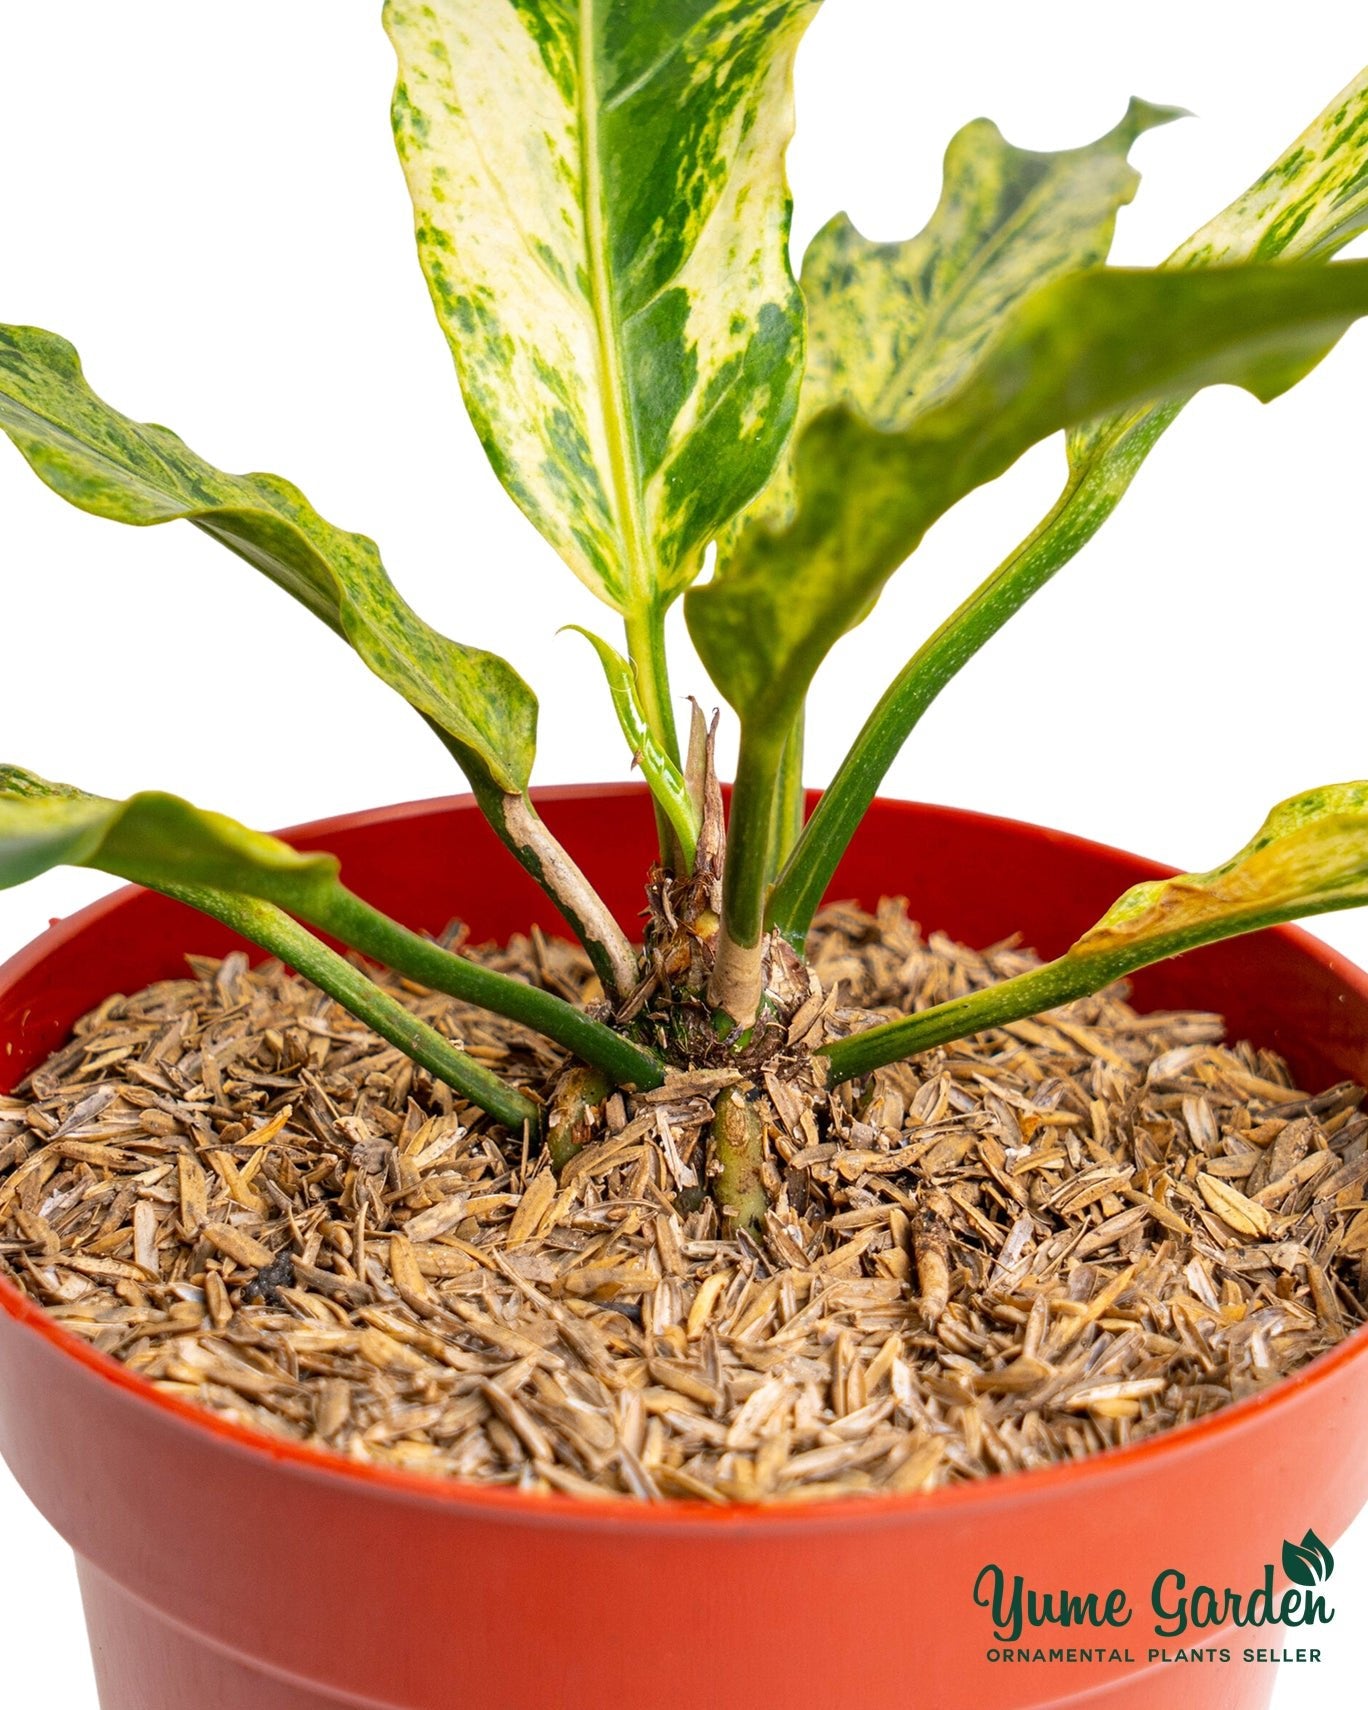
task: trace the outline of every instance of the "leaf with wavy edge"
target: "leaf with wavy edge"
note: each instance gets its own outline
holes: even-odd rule
[[[704,664],[757,743],[781,742],[818,666],[836,640],[865,616],[885,582],[936,519],[970,491],[1004,472],[1029,446],[1058,430],[1137,400],[1185,394],[1206,385],[1234,382],[1267,402],[1304,375],[1368,306],[1368,263],[1348,262],[1325,266],[1252,265],[1186,271],[1097,269],[1064,277],[1029,294],[973,370],[901,431],[884,431],[845,405],[824,411],[806,428],[797,451],[797,507],[792,522],[777,532],[757,523],[744,531],[711,582],[688,593],[689,627]]]
[[[890,686],[863,728],[810,819],[772,898],[772,922],[796,941],[801,941],[853,830],[908,736],[941,689],[1009,618],[1087,543],[1113,512],[1149,451],[1183,406],[1181,401],[1137,408],[1075,430],[1068,436],[1069,480],[1060,498],[1038,527],[924,644]],[[1255,260],[1324,258],[1368,226],[1368,74],[1366,69],[1312,123],[1254,185],[1180,247],[1165,265],[1187,267]]]
[[[620,995],[636,983],[636,961],[625,936],[585,878],[536,814],[526,793],[535,749],[537,698],[509,664],[492,654],[454,642],[431,628],[408,607],[391,584],[373,541],[328,525],[291,484],[271,475],[227,476],[201,459],[167,429],[133,421],[105,405],[86,384],[76,352],[66,341],[37,329],[0,326],[0,423],[43,480],[70,502],[94,514],[141,526],[185,517],[259,569],[347,639],[371,669],[423,714],[467,773],[481,809],[514,855],[547,891],[584,944],[607,990]]]
[[[1268,264],[1175,271],[1096,269],[1067,275],[1030,293],[1008,318],[1002,333],[962,379],[900,431],[882,429],[845,404],[824,411],[808,426],[797,445],[795,514],[779,531],[756,522],[745,529],[711,583],[688,594],[685,611],[699,655],[742,723],[724,888],[723,924],[708,990],[709,1000],[740,1027],[750,1026],[761,999],[761,943],[766,911],[764,859],[783,748],[813,676],[836,639],[866,615],[888,577],[936,519],[973,488],[995,478],[1036,441],[1107,409],[1218,383],[1237,383],[1267,401],[1314,367],[1354,317],[1368,312],[1368,262],[1327,266]],[[794,904],[786,873],[769,899],[769,920],[795,941],[807,923]],[[854,823],[845,818],[836,827],[847,841]],[[800,881],[811,872],[794,857]]]
[[[989,119],[976,119],[956,133],[946,151],[939,203],[923,232],[905,242],[877,243],[863,236],[844,213],[831,220],[809,243],[799,278],[807,315],[806,360],[794,436],[782,465],[737,523],[786,521],[793,507],[792,453],[803,428],[822,410],[844,402],[882,429],[905,429],[920,412],[963,377],[999,331],[1008,313],[1035,287],[1106,260],[1119,209],[1133,198],[1140,176],[1126,158],[1137,137],[1184,114],[1133,98],[1122,120],[1106,135],[1082,147],[1052,153],[1017,149]]]
[[[787,259],[789,200],[782,159],[791,129],[791,64],[798,40],[818,0],[666,0],[650,6],[583,0],[387,0],[385,23],[400,59],[393,125],[416,211],[420,255],[473,420],[500,479],[531,520],[595,594],[626,614],[672,599],[697,573],[704,544],[765,480],[790,428],[802,358],[801,308]]]
[[[679,845],[682,873],[693,870],[699,834],[699,814],[681,770],[660,745],[649,726],[638,693],[636,677],[631,663],[595,633],[578,625],[568,625],[570,630],[584,637],[593,648],[603,668],[620,728],[651,790],[652,797],[667,820]]]
[[[1144,882],[1131,888],[1059,959],[1000,984],[849,1037],[826,1048],[833,1077],[842,1080],[940,1044],[1033,1015],[1101,989],[1133,971],[1197,947],[1273,925],[1368,903],[1368,781],[1354,781],[1309,790],[1274,807],[1252,840],[1234,856],[1208,872]]]
[[[0,424],[45,484],[81,510],[135,526],[186,518],[268,576],[346,639],[370,668],[450,737],[462,761],[487,772],[502,791],[520,792],[528,783],[535,746],[537,699],[511,666],[493,654],[452,641],[426,625],[394,589],[372,540],[326,523],[294,486],[271,474],[229,475],[206,463],[169,429],[129,419],[101,400],[86,382],[76,350],[66,340],[37,328],[0,326]]]
[[[1326,259],[1368,227],[1368,70],[1367,66],[1252,186],[1175,250],[1162,265],[1176,269],[1223,266],[1250,261]],[[1036,551],[1058,550],[1061,565],[1095,532],[1119,501],[1149,450],[1176,416],[1185,399],[1114,415],[1071,431],[1068,440],[1070,479],[1063,510],[1053,514],[1048,538],[1034,543]],[[1077,491],[1077,515],[1066,501]]]

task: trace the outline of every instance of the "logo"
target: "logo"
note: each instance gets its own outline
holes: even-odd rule
[[[1176,1568],[1165,1569],[1155,1578],[1150,1599],[1156,1619],[1153,1630],[1159,1637],[1179,1637],[1191,1630],[1231,1627],[1296,1626],[1330,1622],[1334,1617],[1325,1600],[1312,1589],[1321,1585],[1333,1572],[1333,1555],[1312,1529],[1307,1531],[1300,1544],[1284,1541],[1281,1554],[1284,1571],[1293,1584],[1279,1596],[1274,1595],[1274,1565],[1266,1562],[1262,1582],[1246,1592],[1225,1588],[1219,1591],[1201,1584],[1188,1591],[1185,1576]]]
[[[1314,1627],[1332,1622],[1335,1613],[1322,1589],[1334,1571],[1334,1555],[1310,1528],[1297,1543],[1287,1539],[1281,1546],[1281,1568],[1290,1585],[1278,1592],[1273,1562],[1266,1562],[1259,1582],[1239,1587],[1194,1584],[1182,1569],[1168,1566],[1156,1574],[1149,1588],[1148,1609],[1139,1617],[1125,1588],[1037,1588],[1021,1572],[1009,1575],[998,1563],[987,1563],[980,1571],[973,1586],[973,1602],[987,1612],[996,1646],[987,1651],[989,1662],[1137,1662],[1117,1630],[1148,1624],[1155,1639],[1185,1639],[1180,1649],[1147,1648],[1146,1661],[1231,1661],[1232,1653],[1226,1646],[1194,1644],[1188,1636],[1239,1629]],[[1278,1650],[1244,1649],[1243,1661],[1320,1662],[1321,1651],[1302,1647]],[[1031,1640],[1048,1632],[1053,1642],[1045,1646]],[[1073,1643],[1057,1642],[1066,1629]]]
[[[1311,1587],[1322,1584],[1333,1572],[1334,1560],[1330,1550],[1316,1535],[1313,1530],[1308,1530],[1299,1545],[1285,1540],[1282,1547],[1282,1566],[1287,1577],[1297,1585]]]

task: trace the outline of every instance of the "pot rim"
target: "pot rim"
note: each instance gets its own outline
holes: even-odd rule
[[[857,1495],[791,1503],[715,1505],[696,1499],[672,1499],[657,1505],[623,1498],[592,1499],[440,1478],[362,1462],[292,1439],[275,1437],[158,1390],[152,1383],[59,1325],[43,1308],[0,1275],[0,1303],[7,1315],[94,1375],[160,1412],[183,1429],[202,1432],[250,1458],[283,1464],[308,1477],[370,1489],[378,1495],[454,1510],[479,1510],[489,1519],[601,1528],[606,1524],[700,1533],[791,1526],[828,1528],[893,1523],[932,1513],[956,1512],[964,1521],[1002,1501],[1046,1501],[1059,1487],[1092,1478],[1102,1485],[1158,1458],[1194,1452],[1219,1436],[1237,1438],[1253,1423],[1302,1393],[1326,1386],[1345,1365],[1368,1360],[1368,1323],[1271,1386],[1198,1419],[1142,1440],[1071,1461],[944,1486],[932,1491],[876,1496]],[[143,888],[126,885],[54,923],[0,965],[0,989],[30,974],[53,952],[129,902]],[[475,799],[467,794],[413,800],[306,822],[277,834],[307,847],[340,832],[472,807]],[[874,806],[910,810],[928,807],[969,824],[1025,832],[1066,848],[1125,854],[1148,877],[1169,877],[1177,870],[1075,834],[974,810],[881,797]],[[1368,1000],[1368,974],[1308,932],[1286,925],[1267,929],[1318,961]],[[642,783],[615,783],[548,786],[534,791],[537,802],[648,796]]]

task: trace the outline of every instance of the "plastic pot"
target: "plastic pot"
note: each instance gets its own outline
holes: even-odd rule
[[[0,1449],[26,1491],[77,1552],[104,1710],[601,1710],[740,1710],[758,1703],[827,1710],[991,1710],[1085,1703],[1093,1710],[1266,1705],[1275,1669],[1242,1653],[1284,1643],[1276,1628],[1156,1637],[1149,1589],[1162,1569],[1180,1568],[1188,1583],[1249,1590],[1309,1526],[1332,1544],[1368,1497],[1368,1339],[1360,1333],[1271,1390],[1178,1431],[1086,1461],[916,1496],[761,1510],[582,1502],[431,1481],[359,1465],[235,1427],[166,1396],[56,1327],[32,1302],[0,1284]],[[872,904],[883,893],[909,894],[923,923],[984,944],[1017,930],[1044,953],[1056,953],[1127,884],[1164,870],[1129,855],[1039,828],[936,807],[880,802],[855,840],[834,890]],[[1285,929],[1201,951],[1136,979],[1140,1004],[1222,1009],[1234,1032],[1285,1051],[1305,1084],[1368,1076],[1368,977],[1304,934]],[[337,851],[352,885],[413,926],[435,928],[460,909],[479,938],[560,923],[464,799],[389,808],[303,828],[293,840]],[[127,890],[55,926],[0,970],[0,1087],[11,1087],[105,995],[182,972],[184,951],[225,952],[231,935],[159,897]],[[652,825],[635,787],[548,791],[545,813],[628,923],[638,911]],[[972,1588],[989,1562],[1040,1590],[1125,1591],[1132,1616],[1125,1628],[1027,1631],[1022,1644],[1099,1655],[1104,1661],[1007,1662]],[[1227,1645],[1230,1663],[1162,1665],[1150,1649]],[[1297,1629],[1285,1642],[1315,1645],[1317,1629]]]

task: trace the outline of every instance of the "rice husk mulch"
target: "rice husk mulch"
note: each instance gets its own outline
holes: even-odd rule
[[[1353,1084],[1308,1094],[1269,1051],[1223,1041],[1221,1018],[1205,1013],[1136,1014],[1117,988],[826,1092],[771,1073],[765,1083],[772,1213],[756,1235],[724,1233],[707,1192],[707,1129],[727,1068],[675,1074],[659,1092],[607,1098],[587,1146],[561,1174],[294,975],[235,956],[190,960],[191,976],[107,1000],[0,1109],[0,1272],[73,1332],[164,1390],[262,1431],[412,1472],[580,1495],[734,1503],[919,1490],[1084,1456],[1201,1417],[1292,1372],[1363,1323],[1368,1280],[1368,1122]],[[920,1008],[1036,965],[1012,944],[977,953],[917,929],[893,901],[872,915],[841,905],[822,916],[813,960],[820,986],[790,1026],[791,1055],[875,1012]],[[515,1025],[391,979],[411,1007],[487,1064],[539,1093],[554,1082],[563,1053]],[[534,936],[480,957],[573,998],[591,989],[578,951]]]

